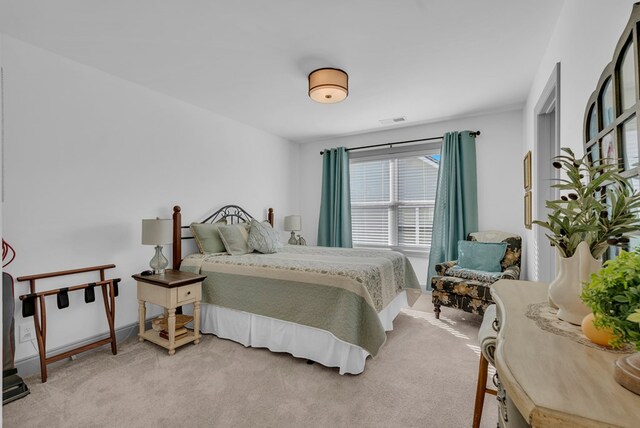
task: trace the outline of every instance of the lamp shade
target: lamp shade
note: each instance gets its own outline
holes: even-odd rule
[[[286,216],[284,220],[284,229],[287,231],[300,231],[301,229],[301,216],[299,215],[289,215],[291,216]]]
[[[308,77],[309,83],[309,94],[310,98],[319,103],[336,103],[344,100],[348,94],[348,74],[342,70],[331,68],[322,68],[311,72]]]
[[[142,245],[163,245],[172,243],[172,220],[168,219],[142,219]]]

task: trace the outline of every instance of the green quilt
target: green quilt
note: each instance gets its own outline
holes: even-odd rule
[[[413,304],[420,294],[419,284],[410,262],[404,255],[392,251],[296,246],[286,246],[277,253],[271,254],[254,253],[236,256],[216,254],[193,254],[183,259],[180,270],[189,272],[206,274],[207,278],[203,284],[203,302],[321,329],[329,332],[339,339],[358,346],[375,356],[386,339],[385,331],[376,313],[386,307],[402,290],[406,290],[409,304]]]

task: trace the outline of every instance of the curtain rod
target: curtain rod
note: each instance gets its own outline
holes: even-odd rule
[[[442,140],[443,136],[438,137],[432,137],[420,139],[411,140],[386,143],[377,144],[364,146],[349,148],[346,149],[347,153],[349,151],[378,147],[388,146],[391,148],[395,145],[426,141]],[[479,131],[474,131],[470,132],[471,135],[476,136],[480,135],[482,133],[478,130]],[[324,155],[324,150],[320,151],[320,155]]]

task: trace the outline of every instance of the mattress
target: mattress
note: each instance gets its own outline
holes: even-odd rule
[[[274,351],[282,351],[340,368],[342,372],[361,372],[367,355],[375,356],[387,338],[385,333],[402,306],[412,305],[420,294],[418,281],[411,265],[404,255],[394,251],[293,246],[287,246],[275,254],[254,253],[238,256],[223,254],[196,254],[185,257],[180,270],[207,275],[203,288],[202,330],[252,346],[266,347]],[[346,351],[337,350],[333,356],[325,357],[309,354],[301,344],[306,341],[318,343],[319,338],[309,339],[319,335],[333,341],[334,348],[344,345]],[[357,364],[349,364],[347,354],[357,354]]]

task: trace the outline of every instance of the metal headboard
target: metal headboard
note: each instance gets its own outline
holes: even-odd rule
[[[221,208],[199,223],[214,223],[222,220],[226,220],[227,224],[234,224],[244,222],[248,223],[255,218],[238,205],[226,205]],[[183,226],[181,220],[181,207],[176,205],[173,209],[173,268],[178,270],[182,258],[181,253],[181,242],[185,239],[194,239],[193,236],[182,236],[182,229],[190,229],[190,226]],[[273,227],[274,219],[273,208],[268,208],[268,221]]]
[[[242,208],[236,205],[228,205],[223,207],[208,217],[200,223],[213,223],[222,220],[226,220],[228,224],[231,224],[243,222],[249,222],[255,218],[249,214]]]

